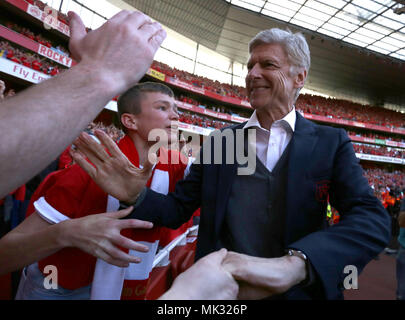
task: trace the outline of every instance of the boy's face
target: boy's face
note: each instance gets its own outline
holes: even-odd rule
[[[166,142],[170,143],[177,140],[178,136],[178,121],[179,117],[177,111],[177,106],[173,97],[171,97],[163,93],[157,92],[148,92],[143,94],[141,101],[141,113],[135,116],[137,120],[137,133],[143,140],[148,141],[148,136],[151,130],[156,129],[162,129],[167,136],[168,141]],[[155,141],[151,141],[152,144],[157,142]]]

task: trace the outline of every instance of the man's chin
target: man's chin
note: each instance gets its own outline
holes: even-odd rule
[[[260,110],[266,108],[268,104],[258,101],[252,100],[250,103],[251,107],[255,110]]]

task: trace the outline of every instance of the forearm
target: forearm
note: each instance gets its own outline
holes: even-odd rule
[[[0,118],[8,121],[2,121],[0,128],[0,156],[2,160],[0,171],[1,180],[0,187],[0,197],[17,188],[28,180],[57,157],[101,110],[116,93],[107,80],[105,80],[95,71],[80,64],[52,79],[32,87],[12,98],[6,100],[0,104]],[[35,153],[35,157],[30,156]]]
[[[278,258],[260,258],[241,254],[232,253],[226,258],[224,267],[232,274],[235,279],[239,281],[241,290],[239,298],[254,299],[259,299],[276,294],[280,294],[285,292],[289,289],[305,280],[307,276],[305,261],[299,257],[291,256],[285,256]]]
[[[269,263],[264,262],[263,267],[253,265],[249,268],[246,269],[246,273],[239,280],[239,287],[238,300],[255,300],[264,299],[268,297],[281,294],[287,292],[290,288],[303,282],[306,278],[307,274],[304,261],[296,257],[284,257],[282,258],[277,258],[281,263],[279,267],[274,266],[273,262]],[[259,262],[261,265],[263,262]]]
[[[250,267],[244,267],[244,276],[240,279],[254,286],[276,293],[282,293],[305,280],[307,276],[306,266],[303,260],[294,256],[284,256],[279,258],[256,258],[256,257],[249,262]]]
[[[63,221],[62,223],[50,226],[37,232],[18,232],[12,231],[0,239],[0,255],[1,259],[0,268],[0,275],[20,269],[44,258],[56,252],[65,247],[65,244],[62,238],[63,232]]]

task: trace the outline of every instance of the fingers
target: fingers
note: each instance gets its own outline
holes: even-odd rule
[[[70,29],[70,37],[69,48],[72,56],[75,60],[79,61],[81,60],[81,56],[79,52],[80,43],[87,33],[86,34],[86,29],[81,19],[75,12],[71,11],[68,12],[68,13]]]
[[[98,248],[95,252],[95,256],[105,261],[110,264],[115,265],[119,267],[128,267],[130,262],[131,263],[140,263],[141,259],[138,257],[130,255],[115,247],[111,244],[107,245],[105,246],[107,247],[102,248]]]
[[[88,151],[89,155],[94,154],[102,163],[110,158],[110,155],[105,151],[104,146],[97,142],[96,142],[94,138],[93,138],[85,132],[82,132],[77,140],[78,144],[77,146],[79,150]],[[87,155],[87,152],[84,153]]]
[[[76,149],[75,153],[84,158],[88,158],[89,161],[96,167],[96,171],[92,170],[93,171],[85,170],[89,173],[97,173],[97,169],[98,170],[103,167],[103,165],[110,157],[103,147],[92,138],[88,134],[83,132],[74,142]],[[83,167],[83,169],[88,168],[90,169],[82,160],[79,165]],[[85,167],[81,165],[82,163]],[[95,177],[91,175],[93,178]]]
[[[153,50],[157,51],[167,36],[167,34],[165,30],[163,28],[156,33],[149,39],[149,43],[152,45],[153,49]]]
[[[127,23],[135,30],[141,29],[145,24],[150,24],[153,22],[152,21],[149,16],[146,15],[141,12],[137,11],[132,11],[125,20],[124,23]]]
[[[73,160],[85,171],[89,174],[90,177],[94,178],[96,175],[97,170],[89,163],[84,155],[78,150],[76,150],[70,149],[70,154]]]
[[[126,157],[119,148],[117,144],[113,141],[109,135],[102,130],[98,129],[94,131],[95,135],[105,147],[107,147],[108,152],[110,153],[112,157],[117,157],[115,158],[123,157],[127,158]]]
[[[154,23],[145,23],[145,24],[141,26],[139,30],[142,31],[143,36],[147,39],[149,40],[159,32],[162,28],[161,24],[157,22],[152,22]]]
[[[143,167],[141,171],[142,173],[150,175],[149,174],[151,173],[154,166],[158,161],[158,158],[156,154],[152,152],[148,152],[148,156],[145,161],[143,165]]]
[[[221,249],[221,250],[214,252],[208,255],[204,258],[202,258],[208,260],[211,262],[216,264],[221,265],[227,254],[227,250],[224,248]]]
[[[145,245],[139,243],[123,236],[122,235],[116,240],[115,244],[120,246],[121,247],[141,252],[148,252],[149,250],[149,248]]]
[[[107,212],[105,215],[109,217],[119,219],[123,218],[132,212],[133,208],[133,206],[131,206],[127,208],[122,210],[111,212]]]
[[[135,219],[124,219],[126,220],[122,220],[118,221],[118,227],[120,230],[125,229],[130,229],[128,228],[137,229],[149,229],[153,228],[153,223],[146,221]]]

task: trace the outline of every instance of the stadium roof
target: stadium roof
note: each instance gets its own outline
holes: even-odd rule
[[[233,4],[254,11],[266,16],[272,17],[321,33],[346,42],[400,59],[405,61],[405,17],[395,13],[394,10],[403,7],[398,1],[384,0],[287,0],[280,1],[274,0],[225,0]]]
[[[395,9],[399,10],[405,6],[405,0],[282,0],[153,0],[124,0],[130,5],[144,12],[170,28],[189,38],[238,62],[246,63],[248,56],[248,41],[261,30],[275,27],[303,32],[310,46],[312,63],[305,88],[315,90],[325,94],[359,101],[363,100],[375,105],[396,105],[405,111],[405,13],[401,15],[394,13]]]

